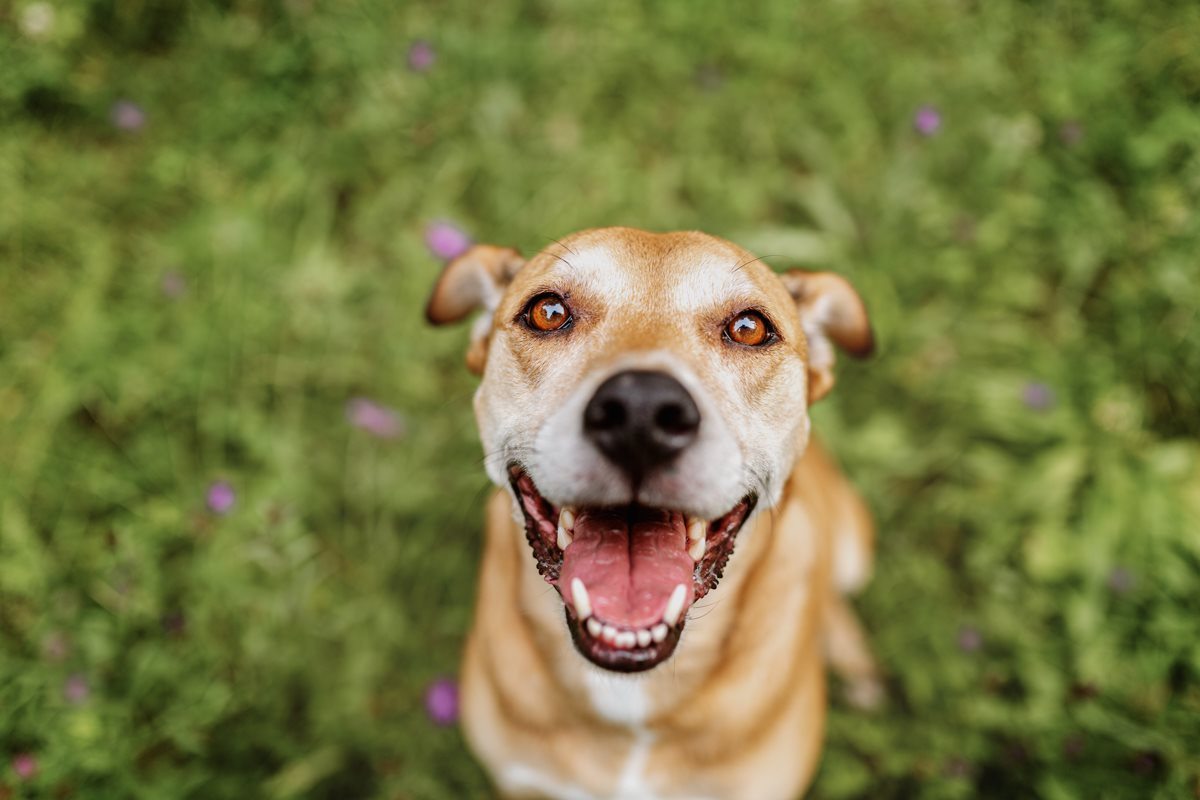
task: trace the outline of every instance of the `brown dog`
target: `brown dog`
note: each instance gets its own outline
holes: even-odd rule
[[[479,309],[467,363],[484,377],[474,400],[490,478],[500,487],[488,505],[486,542],[475,617],[461,673],[463,722],[469,741],[504,796],[585,800],[591,798],[788,800],[808,786],[819,754],[826,705],[824,660],[828,658],[858,702],[871,703],[880,695],[875,670],[857,621],[842,595],[865,584],[871,567],[872,525],[861,501],[827,455],[809,442],[808,405],[831,389],[835,344],[853,355],[869,354],[873,342],[863,303],[847,282],[830,273],[775,273],[736,245],[698,232],[654,234],[621,227],[576,233],[525,262],[514,250],[478,245],[445,267],[426,313],[435,325],[457,321]]]

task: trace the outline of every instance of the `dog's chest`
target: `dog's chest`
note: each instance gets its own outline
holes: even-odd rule
[[[511,790],[532,791],[553,800],[707,800],[697,796],[659,793],[650,783],[647,772],[655,735],[645,724],[651,712],[650,694],[645,678],[607,673],[589,668],[584,674],[583,683],[587,703],[597,715],[606,721],[629,731],[632,737],[632,743],[615,773],[611,790],[602,794],[596,794],[527,764],[513,764],[505,769],[504,784]]]

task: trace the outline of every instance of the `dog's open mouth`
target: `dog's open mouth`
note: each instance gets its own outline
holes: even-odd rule
[[[566,608],[567,623],[578,651],[595,664],[610,670],[629,672],[650,669],[669,657],[677,644],[690,606],[716,587],[734,547],[736,536],[757,501],[752,493],[715,521],[691,518],[677,511],[634,505],[619,507],[556,507],[541,496],[531,478],[516,464],[509,468],[510,480],[524,514],[526,535],[537,562],[539,573],[559,591]]]

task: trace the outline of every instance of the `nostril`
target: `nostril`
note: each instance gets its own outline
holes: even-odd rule
[[[695,429],[695,422],[680,403],[668,403],[659,407],[655,414],[654,419],[655,426],[660,430],[669,434],[681,434],[690,432]]]
[[[612,430],[620,428],[626,424],[628,414],[625,404],[615,399],[610,399],[591,404],[587,410],[586,421],[588,429],[597,431]]]
[[[627,420],[627,410],[624,404],[615,400],[611,400],[602,404],[602,410],[601,427],[610,428],[615,428],[623,426]]]

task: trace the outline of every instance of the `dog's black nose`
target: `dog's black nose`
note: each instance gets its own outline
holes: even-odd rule
[[[651,371],[625,371],[612,376],[599,387],[589,402],[584,413],[584,432],[606,457],[636,480],[640,480],[649,471],[670,461],[695,439],[700,426],[700,413],[691,395],[676,379],[664,373]]]

